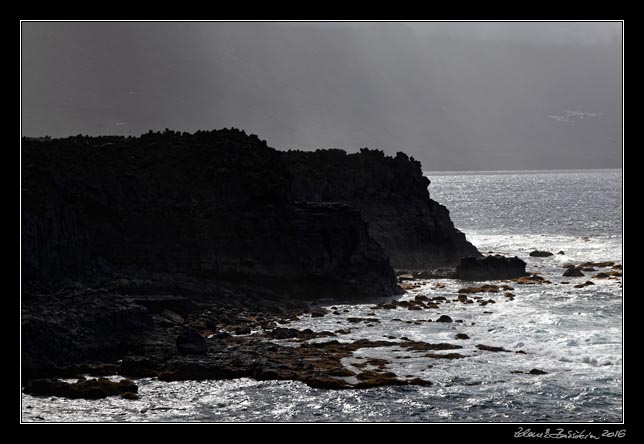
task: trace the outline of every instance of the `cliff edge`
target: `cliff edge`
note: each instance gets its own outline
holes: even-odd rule
[[[149,272],[180,273],[190,276],[230,281],[241,281],[303,297],[321,294],[343,295],[386,296],[398,292],[395,275],[382,249],[369,235],[358,211],[344,205],[294,204],[290,196],[292,178],[277,152],[256,136],[234,129],[214,131],[149,133],[138,137],[74,137],[41,141],[22,139],[22,281],[40,287],[68,279],[81,279],[101,286],[124,271],[135,277]]]
[[[347,154],[344,150],[334,149],[318,150],[314,152],[296,151],[281,152],[280,156],[293,176],[291,195],[294,200],[312,202],[340,202],[359,209],[369,228],[369,232],[385,250],[393,267],[399,269],[421,269],[447,265],[455,265],[463,257],[477,257],[481,255],[473,245],[467,241],[464,234],[454,227],[446,207],[431,199],[428,191],[429,179],[423,176],[420,163],[400,152],[394,157],[385,156],[382,151],[365,149],[355,154]]]

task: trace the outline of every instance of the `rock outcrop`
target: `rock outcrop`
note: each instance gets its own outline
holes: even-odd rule
[[[535,250],[531,252],[530,251],[529,256],[534,257],[548,257],[553,256],[553,253],[547,251]]]
[[[229,280],[240,280],[306,297],[320,293],[384,296],[397,292],[395,276],[382,249],[369,235],[365,223],[358,212],[347,206],[331,204],[294,205],[290,196],[292,178],[277,152],[256,136],[232,129],[191,134],[173,132],[151,133],[138,137],[75,137],[45,141],[23,140],[22,251],[23,279],[32,283],[46,284],[67,278],[110,276],[122,270],[173,273]]]
[[[82,379],[74,383],[68,383],[54,379],[38,379],[30,380],[24,388],[24,392],[36,396],[51,396],[64,397],[74,399],[82,398],[87,399],[99,399],[111,396],[115,396],[119,395],[127,399],[137,399],[138,386],[132,381],[128,379],[123,379],[117,382],[111,381],[105,378],[84,380],[86,379]]]
[[[89,289],[65,289],[57,293],[33,297],[23,302],[21,338],[22,356],[22,371],[24,377],[31,378],[56,374],[59,370],[82,362],[95,360],[104,361],[118,358],[153,328],[153,320],[149,311],[144,307],[135,303],[131,299],[112,292]]]
[[[382,151],[362,149],[360,153],[349,154],[337,148],[312,152],[290,151],[279,154],[294,177],[291,192],[295,200],[306,202],[340,202],[358,209],[368,224],[369,232],[385,250],[393,267],[399,269],[426,269],[448,264],[456,264],[460,258],[468,256],[480,256],[478,250],[466,240],[465,235],[454,227],[446,208],[430,198],[428,190],[429,180],[423,176],[420,163],[402,153],[392,157],[385,156]]]
[[[510,279],[526,276],[527,274],[525,270],[526,263],[517,257],[510,258],[496,255],[494,256],[487,256],[482,258],[476,257],[468,257],[461,260],[454,273],[453,277],[459,279],[476,281]]]

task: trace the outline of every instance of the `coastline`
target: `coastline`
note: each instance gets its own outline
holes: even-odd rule
[[[348,391],[399,389],[419,390],[449,386],[443,377],[455,369],[467,373],[473,368],[504,368],[504,377],[552,380],[557,374],[556,366],[545,367],[538,362],[542,352],[526,350],[479,329],[499,313],[506,317],[515,305],[530,301],[534,292],[548,294],[557,287],[572,295],[586,295],[594,287],[621,284],[620,268],[605,267],[596,272],[614,273],[596,280],[590,276],[563,283],[561,263],[530,259],[528,247],[555,248],[556,239],[528,240],[519,253],[528,262],[527,277],[494,281],[491,274],[471,283],[454,279],[455,260],[415,268],[422,255],[410,250],[410,256],[400,255],[409,267],[396,267],[397,280],[390,265],[384,266],[382,250],[404,252],[408,246],[400,242],[381,250],[372,246],[373,224],[362,221],[359,213],[351,209],[352,192],[347,192],[347,172],[326,181],[326,187],[337,186],[334,205],[324,200],[281,204],[283,209],[292,204],[299,213],[282,209],[280,214],[295,218],[298,233],[315,232],[320,244],[305,237],[291,271],[305,264],[307,275],[278,285],[280,273],[264,276],[238,272],[224,275],[148,269],[140,266],[121,266],[89,261],[93,268],[87,274],[61,274],[56,286],[23,279],[23,382],[26,401],[33,402],[31,395],[99,399],[122,399],[127,402],[146,404],[146,386],[161,390],[154,382],[223,381],[294,381],[313,390]],[[417,193],[415,200],[396,198],[388,182],[373,182],[372,175],[354,189],[376,190],[363,211],[414,211],[430,199],[423,181],[401,191]],[[447,212],[430,213],[421,218],[451,233],[458,233]],[[316,262],[305,259],[340,234],[346,241],[333,243],[331,261]],[[566,246],[566,258],[578,265],[588,260]],[[485,255],[517,255],[516,246],[507,250],[495,247]],[[381,163],[378,151],[368,151],[343,162],[367,157]],[[254,219],[235,211],[233,220],[241,227]],[[414,227],[414,217],[396,217],[398,227]],[[296,193],[319,193],[319,183],[305,185]],[[375,236],[399,235],[394,227],[382,227]],[[387,167],[409,164],[409,159],[400,156]],[[438,249],[453,248],[451,242],[440,242]],[[490,325],[491,331],[503,331],[504,325]],[[243,238],[234,233],[231,245]],[[423,237],[406,236],[420,244]],[[605,263],[601,248],[595,255]],[[383,207],[381,193],[389,197]],[[354,234],[342,235],[348,227]],[[126,387],[117,386],[122,378]]]

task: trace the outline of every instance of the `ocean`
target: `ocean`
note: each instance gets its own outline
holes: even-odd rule
[[[347,306],[331,300],[320,305],[337,307],[341,315],[316,318],[305,316],[287,327],[320,331],[351,327],[351,332],[337,340],[404,338],[421,341],[458,343],[460,359],[437,359],[396,347],[362,348],[342,362],[350,369],[359,357],[385,358],[388,370],[405,377],[418,376],[433,382],[432,387],[409,386],[337,391],[313,389],[300,382],[239,380],[190,382],[160,382],[153,378],[138,379],[140,400],[127,400],[116,397],[90,401],[22,395],[22,421],[49,421],[258,422],[515,422],[621,422],[623,413],[623,295],[622,280],[593,278],[602,268],[578,278],[563,278],[564,263],[612,261],[621,265],[623,251],[622,170],[580,170],[576,171],[460,172],[425,173],[431,179],[430,196],[449,208],[453,222],[481,252],[517,256],[527,262],[527,271],[540,273],[551,284],[513,285],[514,301],[497,292],[483,294],[494,302],[487,305],[451,303],[441,305],[440,311],[378,310],[379,323],[372,327],[351,325],[346,318],[368,316],[374,303]],[[446,279],[424,281],[401,297],[404,301],[419,295],[454,297],[459,289],[472,284]],[[421,322],[438,317],[438,313],[448,315],[461,323]],[[528,256],[534,249],[550,251],[555,255],[543,258]],[[508,351],[492,352],[477,349],[480,344],[502,348]],[[457,333],[467,334],[470,340],[454,340]],[[573,287],[590,280],[595,284],[579,288]],[[532,369],[540,369],[546,374],[529,374]]]

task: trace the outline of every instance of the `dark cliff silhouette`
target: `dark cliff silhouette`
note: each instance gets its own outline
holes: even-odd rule
[[[341,204],[294,204],[290,198],[291,176],[276,151],[256,136],[233,129],[190,134],[170,131],[146,134],[139,137],[75,137],[45,141],[23,140],[23,199],[22,234],[23,279],[34,283],[49,283],[69,278],[102,279],[124,269],[135,275],[139,270],[176,273],[207,278],[249,281],[304,296],[326,293],[383,296],[396,292],[395,275],[380,246],[369,235],[358,211]]]
[[[400,153],[395,159],[369,149],[351,156],[337,150],[314,153],[279,153],[257,137],[233,128],[215,131],[147,133],[139,137],[71,137],[63,139],[22,139],[22,373],[26,379],[48,376],[81,374],[89,368],[99,372],[117,370],[140,376],[186,364],[179,338],[217,335],[209,344],[221,352],[201,356],[209,375],[268,377],[258,365],[263,349],[260,343],[252,359],[239,350],[232,352],[225,347],[238,345],[228,332],[250,334],[249,322],[266,331],[274,329],[279,315],[296,316],[312,311],[307,302],[322,298],[374,298],[401,293],[388,255],[396,265],[421,266],[455,262],[460,256],[479,254],[452,225],[446,209],[428,198],[426,178],[422,177],[419,163]],[[220,364],[228,370],[218,373]]]
[[[446,207],[431,199],[427,188],[431,181],[422,175],[421,163],[400,152],[394,157],[385,156],[382,151],[364,149],[360,153],[350,154],[338,149],[319,150],[314,152],[294,151],[279,153],[293,175],[292,195],[295,199],[305,201],[338,201],[359,209],[369,228],[369,233],[382,245],[394,268],[422,269],[443,265],[454,265],[463,257],[480,255],[477,249],[467,241],[464,234],[454,227]]]

